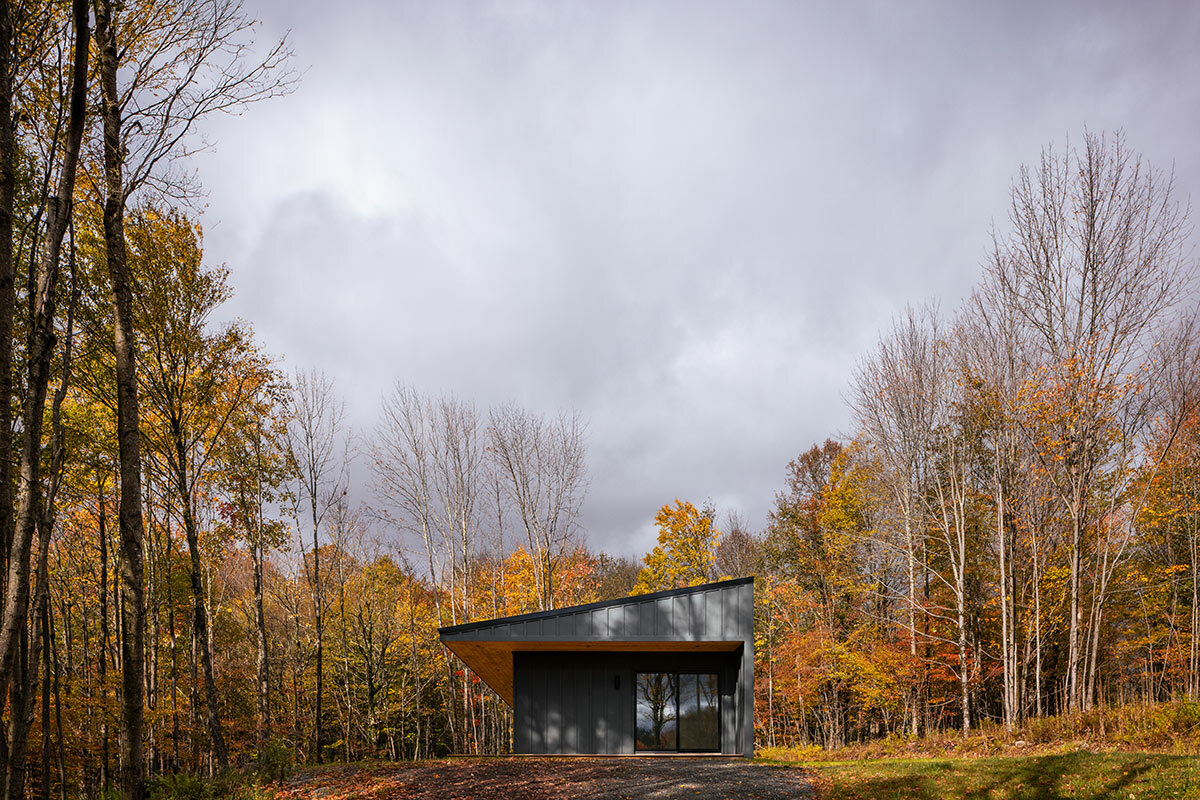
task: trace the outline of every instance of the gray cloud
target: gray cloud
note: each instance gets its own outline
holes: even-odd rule
[[[262,6],[264,39],[288,29],[306,77],[296,94],[209,125],[216,150],[197,164],[209,192],[205,221],[209,257],[229,264],[238,293],[228,312],[251,320],[265,345],[295,366],[318,366],[336,376],[357,426],[370,427],[380,395],[395,379],[489,404],[511,399],[537,409],[578,408],[588,419],[592,486],[585,518],[592,543],[632,554],[649,547],[653,510],[674,497],[712,500],[763,521],[790,458],[813,442],[849,427],[841,397],[854,361],[902,305],[934,296],[952,308],[975,280],[993,219],[1003,224],[1008,182],[1020,163],[1083,129],[1126,128],[1131,143],[1159,165],[1174,165],[1183,196],[1200,184],[1196,137],[1200,115],[1200,11],[1190,5],[1011,4],[787,3],[327,3],[315,0]]]

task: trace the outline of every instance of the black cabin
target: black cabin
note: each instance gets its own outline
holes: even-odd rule
[[[514,752],[528,754],[629,754],[714,753],[753,756],[753,578],[745,578],[439,629],[441,641],[514,709]]]

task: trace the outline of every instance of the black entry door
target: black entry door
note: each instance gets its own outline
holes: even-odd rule
[[[718,675],[713,673],[651,672],[636,674],[635,746],[638,751],[682,751],[701,752],[720,751],[720,741]]]

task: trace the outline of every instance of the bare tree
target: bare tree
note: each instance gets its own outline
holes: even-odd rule
[[[562,414],[548,419],[509,404],[491,413],[488,433],[491,451],[506,494],[515,509],[524,529],[539,588],[539,601],[542,609],[554,608],[553,586],[558,562],[578,527],[578,514],[588,487],[585,458],[584,424],[577,414]]]
[[[1138,374],[1150,363],[1150,349],[1167,314],[1191,284],[1193,266],[1184,247],[1190,233],[1187,210],[1174,199],[1172,176],[1148,166],[1128,148],[1121,132],[1109,138],[1087,132],[1081,149],[1045,149],[1036,168],[1022,167],[1013,186],[1008,238],[998,240],[987,266],[986,280],[1028,328],[1042,371],[1039,419],[1031,420],[1031,434],[1045,445],[1037,451],[1069,516],[1069,615],[1067,681],[1068,706],[1089,708],[1093,696],[1084,669],[1088,646],[1084,627],[1099,624],[1098,608],[1089,624],[1084,621],[1084,560],[1097,544],[1093,537],[1105,505],[1097,492],[1114,495],[1112,479],[1122,484],[1149,406]]]
[[[949,376],[945,353],[938,340],[938,312],[932,305],[916,309],[910,307],[893,323],[891,332],[856,369],[852,381],[850,403],[863,438],[876,454],[883,469],[883,479],[899,513],[906,561],[907,589],[907,623],[910,653],[915,662],[918,657],[917,613],[923,601],[918,597],[918,578],[927,581],[921,502],[922,492],[927,488],[937,417],[944,405]],[[919,732],[922,712],[920,694],[925,688],[923,679],[912,698],[911,732],[915,735]]]
[[[332,379],[320,371],[297,372],[293,378],[289,404],[291,413],[287,431],[288,456],[297,491],[293,493],[293,515],[300,532],[306,521],[310,528],[312,547],[312,568],[305,557],[303,563],[313,601],[316,638],[316,680],[314,746],[316,760],[322,760],[323,732],[322,699],[323,695],[324,615],[325,598],[320,558],[320,536],[325,517],[347,490],[348,445],[344,436],[345,406],[336,394]],[[302,534],[300,540],[302,556],[306,551]],[[301,509],[307,505],[307,521]]]
[[[479,546],[480,514],[485,486],[484,455],[479,414],[472,404],[444,396],[434,404],[434,482],[439,502],[443,538],[447,543],[451,561],[452,585],[459,586],[458,616],[465,621],[473,617],[471,593],[476,577],[476,562]]]
[[[1011,732],[1023,716],[1020,688],[1023,676],[1018,644],[1022,620],[1017,600],[1020,577],[1017,560],[1017,523],[1021,500],[1032,483],[1026,478],[1032,457],[1026,438],[1021,435],[1019,420],[1022,389],[1031,378],[1033,358],[1027,335],[1010,304],[1000,303],[991,288],[986,285],[972,295],[956,329],[961,354],[960,372],[970,409],[980,420],[983,445],[990,457],[990,487],[994,500],[997,566],[1001,619],[1002,704],[1005,727]],[[1029,559],[1035,579],[1033,583],[1036,611],[1035,627],[1040,625],[1040,597],[1039,552],[1033,551]],[[1035,639],[1037,665],[1041,659],[1041,632]],[[1040,672],[1037,668],[1037,695],[1041,699]]]
[[[748,519],[743,512],[735,509],[727,512],[723,528],[724,532],[717,544],[714,559],[714,564],[718,575],[731,578],[751,576],[757,573],[762,564],[762,555],[760,549],[760,543],[750,528]]]
[[[376,480],[376,493],[391,522],[420,540],[432,584],[448,589],[448,603],[434,595],[439,624],[452,624],[472,618],[471,590],[476,574],[484,493],[487,489],[480,418],[474,406],[448,396],[434,399],[420,395],[415,389],[398,384],[382,401],[381,417],[370,446],[372,467]],[[455,703],[448,700],[447,706],[452,735],[466,734],[459,724]],[[467,701],[468,685],[463,681],[463,724],[474,723],[474,706]],[[455,684],[450,660],[444,662],[449,684]]]
[[[403,531],[416,535],[423,544],[428,575],[433,585],[440,585],[443,571],[442,549],[439,544],[438,519],[440,515],[436,500],[433,423],[428,401],[411,388],[398,385],[382,400],[380,421],[368,446],[375,480],[375,492],[394,523]],[[451,612],[442,610],[440,597],[435,597],[440,625],[444,624]]]
[[[926,569],[951,592],[954,598],[954,620],[958,658],[957,674],[959,679],[962,710],[962,732],[965,737],[971,728],[971,697],[970,634],[968,623],[970,556],[972,537],[971,503],[974,497],[973,470],[974,455],[971,451],[978,441],[975,418],[965,410],[961,394],[961,381],[957,387],[953,379],[962,372],[961,365],[953,365],[948,343],[936,340],[936,348],[947,352],[940,356],[947,378],[931,398],[934,409],[934,437],[931,443],[932,468],[930,472],[930,490],[923,495],[923,501],[937,534],[933,543],[942,546],[948,570],[936,568],[927,563]],[[936,329],[931,333],[936,338]]]
[[[480,544],[483,504],[488,487],[480,417],[474,406],[450,396],[429,399],[410,387],[398,385],[383,400],[380,421],[370,446],[377,494],[391,521],[422,542],[427,569],[434,583],[450,588],[450,604],[438,612],[449,625],[467,619],[472,613],[469,594]]]
[[[199,122],[217,112],[235,112],[251,103],[289,93],[298,79],[291,67],[291,52],[285,40],[278,40],[259,52],[254,35],[258,20],[244,8],[242,0],[143,0],[115,5],[109,0],[93,0],[97,15],[97,41],[103,49],[109,41],[120,49],[113,55],[118,71],[101,114],[119,140],[123,183],[117,197],[123,202],[143,188],[158,196],[188,200],[199,188],[187,170],[189,158],[209,145],[197,132]],[[101,82],[108,67],[101,61]],[[99,17],[103,17],[106,29],[101,34]]]

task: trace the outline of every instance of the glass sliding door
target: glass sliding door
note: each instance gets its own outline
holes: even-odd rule
[[[636,687],[636,732],[635,745],[637,750],[661,751],[677,749],[677,674],[659,673],[638,673]]]
[[[690,751],[719,751],[719,709],[718,682],[716,674],[700,673],[696,674],[680,674],[678,695],[679,749]]]
[[[720,751],[719,681],[717,673],[652,672],[636,674],[635,749],[641,751]]]

